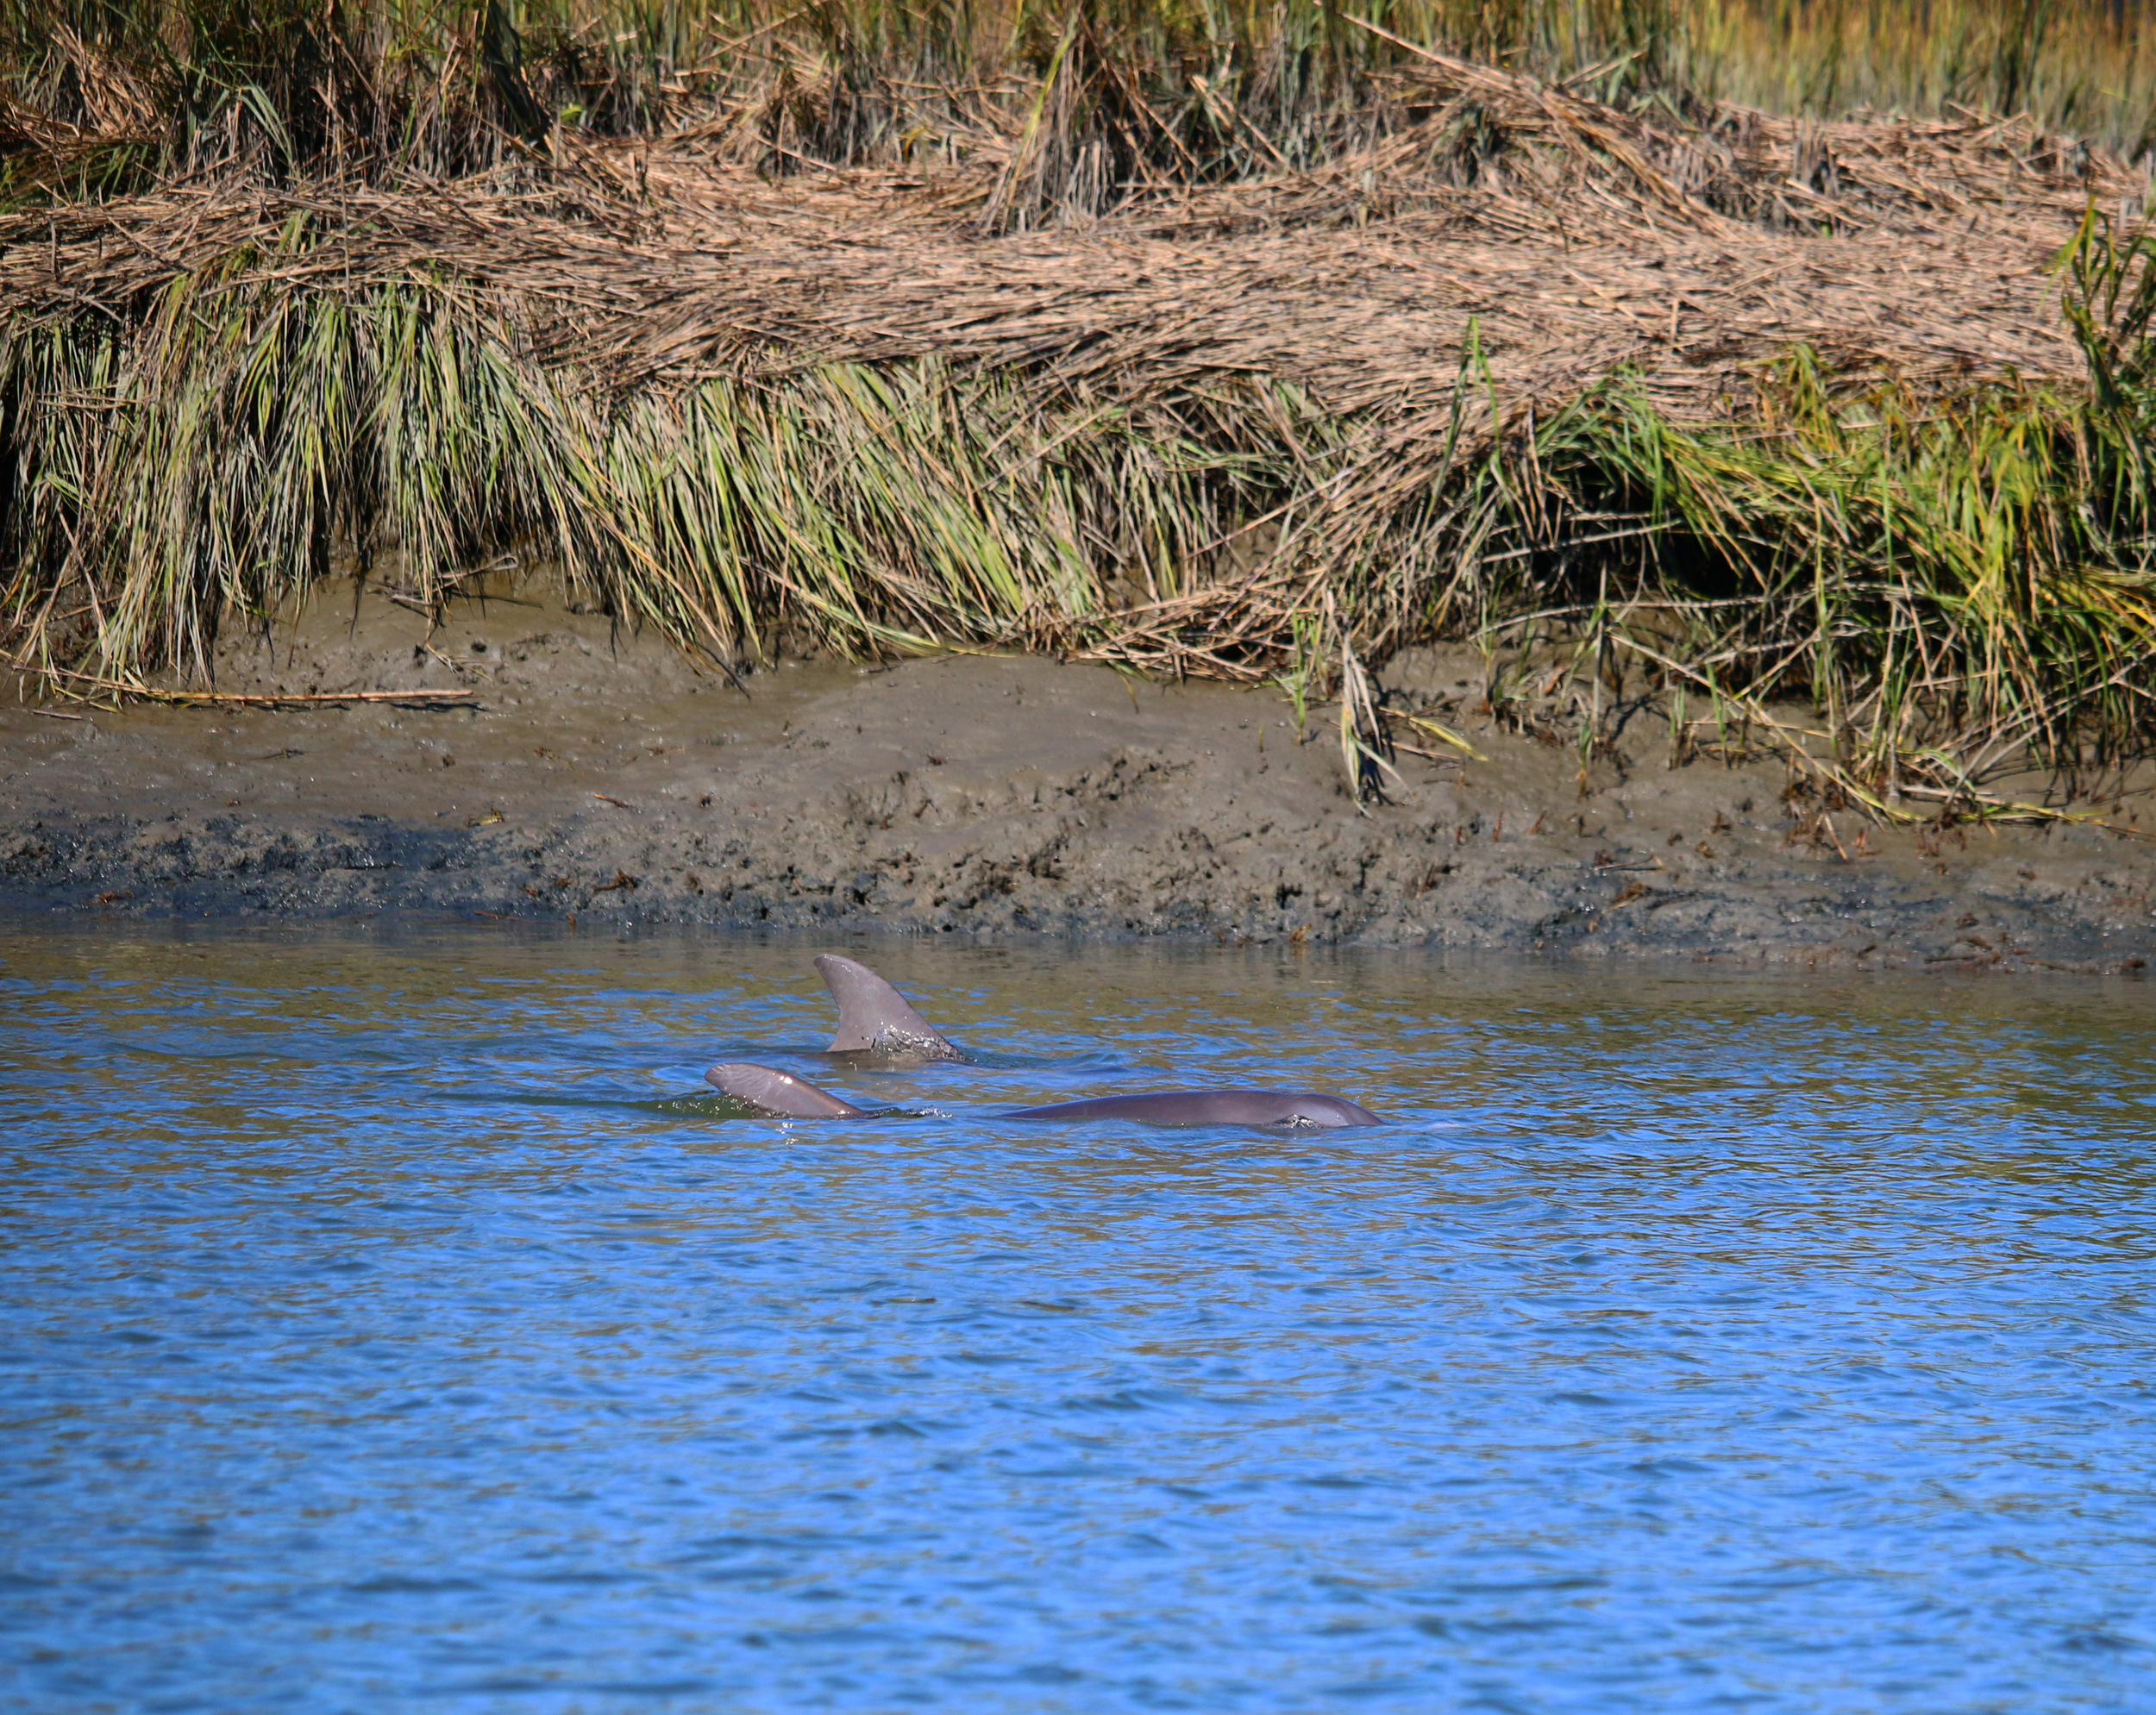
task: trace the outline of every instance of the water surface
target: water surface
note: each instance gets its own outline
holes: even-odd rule
[[[1793,1711],[2148,1710],[2156,1674],[2156,1393],[2149,989],[2135,981],[1740,979],[1705,970],[1457,966],[1420,956],[850,942],[984,1063],[894,1073],[817,1061],[833,1014],[800,941],[529,938],[487,929],[53,929],[0,923],[0,1705],[55,1710]],[[1229,1081],[1332,1089],[1391,1117],[1381,1131],[1289,1136],[1009,1124],[998,1109],[1117,1090]],[[791,1126],[732,1116],[699,1093],[705,1064],[766,1058],[902,1116]]]

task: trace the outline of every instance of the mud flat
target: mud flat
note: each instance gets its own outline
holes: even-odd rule
[[[1431,711],[1467,736],[1483,760],[1404,754],[1390,804],[1356,808],[1325,710],[1313,714],[1306,742],[1275,691],[1152,684],[1037,658],[954,655],[880,667],[784,660],[735,684],[599,617],[527,596],[461,604],[440,626],[356,585],[329,585],[296,624],[220,647],[218,690],[255,696],[432,688],[467,694],[436,705],[0,709],[0,904],[15,911],[144,916],[341,916],[396,911],[561,921],[857,929],[902,933],[1320,941],[1594,955],[1641,952],[1755,962],[2136,970],[2156,939],[2156,815],[2142,780],[2093,810],[2103,823],[1879,829],[1789,793],[1789,770],[1774,759],[1673,760],[1667,718],[1644,707],[1583,779],[1576,750],[1501,729],[1485,713],[1472,651],[1407,651],[1381,677],[1395,703]]]

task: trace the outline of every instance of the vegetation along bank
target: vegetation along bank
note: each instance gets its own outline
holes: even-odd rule
[[[8,11],[0,226],[0,629],[31,692],[97,703],[232,689],[249,639],[297,641],[312,597],[354,586],[414,616],[434,687],[487,697],[484,663],[436,637],[512,586],[666,644],[730,695],[785,658],[876,664],[959,647],[1258,686],[1302,740],[1319,733],[1344,812],[1359,823],[1410,814],[1412,770],[1515,739],[1563,761],[1541,821],[1639,771],[1647,726],[1664,768],[1774,767],[1782,831],[1807,853],[1902,842],[2005,824],[2089,836],[2125,852],[2100,939],[2131,942],[2153,637],[2148,91],[2138,9],[1651,4],[816,9],[294,4],[266,15],[202,3]],[[1418,701],[1396,660],[1465,649],[1466,676]],[[22,886],[61,895],[81,874],[51,857]],[[1349,915],[1260,931],[1355,934]]]

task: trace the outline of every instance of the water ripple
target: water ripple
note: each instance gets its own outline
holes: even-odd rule
[[[1813,979],[1490,967],[1401,955],[897,945],[865,950],[980,1062],[884,1072],[814,1055],[830,1010],[796,942],[530,939],[452,928],[67,931],[0,925],[0,1704],[27,1708],[1112,1711],[2141,1710],[2156,1665],[2147,1453],[2156,1425],[2156,1092],[2144,984]],[[1392,1117],[1382,1131],[1313,1138],[1004,1124],[1001,1108],[1136,1085],[1231,1080],[1333,1088]],[[904,1117],[791,1125],[733,1117],[699,1083],[718,1058],[768,1057]]]

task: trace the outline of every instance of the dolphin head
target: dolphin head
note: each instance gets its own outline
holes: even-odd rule
[[[839,1024],[829,1050],[833,1053],[864,1051],[926,1060],[958,1060],[964,1057],[889,984],[863,964],[841,955],[824,955],[817,956],[815,965],[840,1007]]]
[[[1376,1125],[1383,1123],[1378,1116],[1356,1104],[1341,1098],[1317,1092],[1297,1092],[1286,1098],[1286,1111],[1282,1123],[1298,1127],[1338,1128]]]

